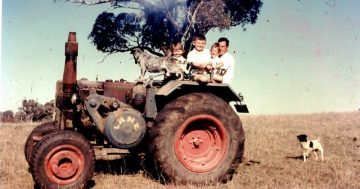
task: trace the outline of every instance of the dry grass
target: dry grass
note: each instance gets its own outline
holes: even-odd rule
[[[246,137],[245,162],[240,165],[238,173],[234,175],[234,179],[226,184],[219,184],[215,186],[201,187],[218,189],[227,188],[331,188],[360,188],[360,147],[360,111],[350,113],[334,113],[303,115],[275,115],[267,116],[263,115],[255,116],[250,115],[242,116]],[[0,127],[0,188],[4,189],[17,188],[33,188],[32,176],[27,172],[27,165],[23,153],[23,146],[27,136],[34,126],[28,125],[2,125]],[[98,171],[93,178],[93,189],[110,188],[189,188],[184,186],[178,187],[172,184],[164,185],[139,173],[131,175],[126,167],[119,168],[110,163],[106,171]],[[320,137],[325,151],[325,162],[316,161],[311,157],[305,164],[300,157],[301,153],[300,147],[296,139],[297,134],[307,133],[311,138]]]

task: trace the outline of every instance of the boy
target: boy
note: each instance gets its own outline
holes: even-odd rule
[[[220,48],[219,43],[214,43],[211,47],[210,51],[212,60],[212,66],[213,70],[212,75],[212,82],[214,82],[221,83],[223,79],[223,74],[224,74],[223,70],[224,63],[220,61],[219,55],[220,51]]]
[[[171,49],[172,53],[172,57],[180,67],[183,70],[181,71],[187,72],[188,70],[187,71],[187,66],[185,58],[183,56],[184,52],[183,45],[182,46],[181,42],[178,42],[173,44]]]
[[[200,34],[196,34],[193,41],[194,49],[189,52],[187,58],[187,62],[191,62],[193,67],[198,69],[198,70],[194,75],[194,80],[196,81],[205,82],[209,82],[210,78],[208,72],[211,68],[211,58],[210,53],[208,49],[205,49],[206,42],[206,38],[204,35]]]

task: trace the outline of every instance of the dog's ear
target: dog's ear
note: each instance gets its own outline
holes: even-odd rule
[[[297,137],[300,142],[304,142],[307,141],[307,135],[303,134],[299,135]]]

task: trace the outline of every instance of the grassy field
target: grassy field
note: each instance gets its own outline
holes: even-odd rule
[[[239,167],[233,179],[227,183],[214,186],[200,187],[221,189],[232,188],[297,188],[352,188],[356,189],[360,188],[360,112],[352,112],[348,113],[333,113],[298,115],[241,115],[246,137],[244,161]],[[23,152],[23,146],[27,136],[35,126],[30,124],[1,124],[0,129],[0,189],[21,188],[33,188],[33,183]],[[94,189],[111,188],[183,188],[198,188],[193,186],[188,187],[171,184],[164,185],[141,173],[131,173],[127,167],[121,167],[109,162],[97,162],[107,169],[97,169],[90,186]],[[315,161],[312,156],[306,163],[302,162],[300,145],[297,141],[296,136],[305,133],[312,138],[320,137],[325,153],[325,162]]]

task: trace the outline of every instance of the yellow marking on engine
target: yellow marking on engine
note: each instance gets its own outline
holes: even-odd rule
[[[125,121],[125,120],[122,116],[120,119],[118,119],[114,127],[114,129],[118,130],[118,128],[119,130],[121,126]]]
[[[120,124],[115,124],[113,128],[116,130],[120,129]]]
[[[116,125],[115,123],[113,129],[117,130],[120,129],[121,125],[125,122],[128,122],[132,124],[134,128],[134,130],[138,130],[140,127],[139,123],[136,120],[136,118],[129,116],[125,117],[127,118],[122,117],[116,121]]]
[[[130,116],[128,116],[127,119],[127,121],[133,124],[134,124],[135,120],[135,118]]]
[[[138,130],[139,126],[140,127],[138,122],[137,121],[134,125],[134,130]]]

